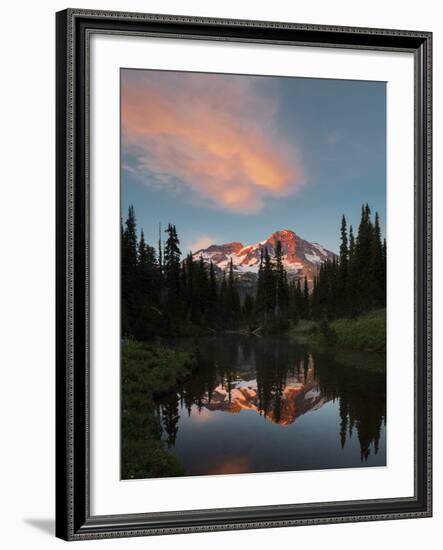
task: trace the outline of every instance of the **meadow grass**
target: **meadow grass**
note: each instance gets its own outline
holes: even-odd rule
[[[301,320],[295,325],[291,326],[288,332],[290,336],[309,342],[345,349],[382,352],[386,351],[386,309],[378,309],[354,319],[337,319],[329,323]]]
[[[122,403],[121,420],[122,440],[122,479],[129,479],[183,475],[183,469],[178,459],[168,451],[165,443],[161,438],[162,431],[154,400],[155,396],[166,392],[174,387],[180,380],[189,375],[193,367],[194,361],[192,354],[173,350],[163,346],[149,345],[131,340],[123,340],[122,345],[121,395]]]

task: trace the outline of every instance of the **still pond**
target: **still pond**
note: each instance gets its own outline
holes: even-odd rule
[[[326,351],[282,337],[261,337],[233,335],[195,340],[187,339],[168,341],[168,345],[177,349],[197,351],[197,366],[191,377],[155,401],[162,428],[162,436],[171,453],[178,457],[187,475],[205,475],[335,468],[384,466],[386,462],[386,383],[385,356],[372,353]]]

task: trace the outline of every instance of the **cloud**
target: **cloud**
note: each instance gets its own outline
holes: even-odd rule
[[[191,244],[190,249],[191,251],[196,252],[200,250],[208,248],[211,245],[215,243],[217,239],[213,237],[209,236],[201,236],[195,241]]]
[[[204,249],[216,243],[220,242],[224,242],[226,239],[219,234],[212,234],[193,231],[187,231],[181,232],[181,246],[182,252],[187,254],[191,251],[194,253],[199,250]]]
[[[122,141],[125,163],[130,157],[132,166],[147,185],[164,186],[167,190],[185,192],[188,199],[194,202],[234,212],[252,213],[260,211],[268,197],[285,197],[296,192],[303,179],[295,148],[278,135],[276,117],[279,107],[276,94],[265,93],[259,77],[149,71],[124,71],[122,81]]]

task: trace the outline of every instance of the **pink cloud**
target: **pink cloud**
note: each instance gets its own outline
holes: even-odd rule
[[[249,213],[260,211],[268,197],[288,196],[296,192],[302,181],[301,170],[294,147],[281,139],[276,130],[275,117],[279,103],[259,92],[256,78],[249,77],[183,73],[170,73],[146,71],[136,72],[124,73],[122,80],[122,137],[123,151],[136,159],[137,170],[147,184],[154,184],[152,175],[169,189],[177,187],[188,194],[189,199],[232,211]]]
[[[190,249],[192,252],[196,252],[203,249],[207,248],[211,245],[215,243],[218,239],[215,237],[209,236],[203,235],[205,236],[201,236],[191,244]]]

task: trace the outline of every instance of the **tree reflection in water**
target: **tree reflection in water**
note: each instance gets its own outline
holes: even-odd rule
[[[181,414],[189,415],[216,412],[238,414],[244,411],[255,411],[263,420],[283,427],[294,424],[300,416],[318,410],[331,401],[338,403],[339,416],[337,420],[340,448],[345,449],[348,440],[356,434],[360,450],[360,462],[364,464],[372,452],[378,454],[382,426],[386,424],[386,391],[385,356],[369,353],[326,352],[279,337],[233,337],[207,338],[194,342],[182,340],[167,343],[175,347],[194,350],[197,356],[197,367],[191,376],[171,392],[157,399],[158,410],[163,432],[163,437],[170,449],[174,448],[179,430]]]

